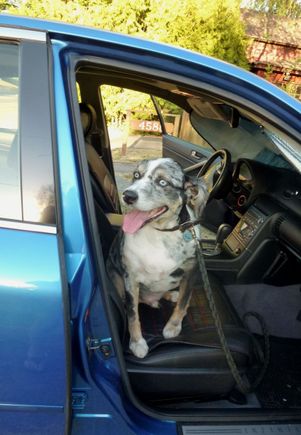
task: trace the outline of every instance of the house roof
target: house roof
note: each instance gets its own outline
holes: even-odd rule
[[[273,43],[283,44],[288,46],[301,47],[301,19],[298,20],[285,17],[280,17],[273,14],[266,14],[246,9],[242,9],[242,18],[245,24],[247,35],[256,39]]]

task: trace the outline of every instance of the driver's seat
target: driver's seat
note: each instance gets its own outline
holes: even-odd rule
[[[200,284],[200,277],[196,277],[192,299],[179,336],[172,339],[164,339],[162,335],[163,328],[170,316],[173,309],[172,303],[162,300],[160,309],[155,309],[143,304],[139,305],[140,318],[143,334],[148,344],[150,350],[146,357],[142,359],[136,357],[128,350],[128,335],[124,307],[114,291],[115,317],[119,327],[120,335],[124,348],[127,370],[134,391],[145,400],[160,402],[168,400],[170,401],[187,399],[206,400],[228,396],[234,387],[235,383],[221,347],[212,316],[203,290]],[[250,336],[235,312],[221,284],[211,273],[210,278],[212,289],[229,347],[241,373],[245,373],[253,363],[252,348]]]

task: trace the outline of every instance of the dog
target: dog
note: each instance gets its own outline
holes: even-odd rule
[[[132,184],[123,193],[123,200],[129,210],[125,215],[121,232],[117,236],[112,245],[109,256],[107,266],[108,273],[119,292],[125,303],[130,337],[129,348],[136,357],[143,358],[148,354],[148,345],[142,335],[138,309],[139,301],[158,309],[160,299],[164,298],[176,303],[172,314],[163,330],[163,335],[166,339],[178,336],[182,327],[182,321],[187,311],[191,295],[190,277],[197,265],[196,260],[196,246],[190,229],[183,230],[187,221],[197,224],[209,195],[208,186],[203,180],[198,178],[194,181],[188,180],[179,164],[170,158],[160,158],[155,160],[145,160],[139,163],[133,174]],[[197,234],[199,229],[196,224],[194,229]]]

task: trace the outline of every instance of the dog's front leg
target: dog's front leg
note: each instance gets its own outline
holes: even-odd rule
[[[184,275],[181,281],[180,285],[178,298],[177,303],[171,316],[169,320],[165,326],[163,330],[163,334],[164,338],[172,338],[178,336],[181,330],[182,326],[182,321],[187,311],[188,306],[190,301],[192,289],[189,283],[188,276]]]
[[[139,287],[138,283],[132,282],[134,283],[127,283],[126,288],[126,304],[128,323],[129,332],[130,336],[130,340],[129,347],[133,354],[139,358],[144,358],[148,352],[148,346],[145,340],[142,335],[138,309],[139,299]]]

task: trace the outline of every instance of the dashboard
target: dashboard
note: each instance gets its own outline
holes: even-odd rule
[[[297,172],[283,168],[269,166],[253,160],[239,159],[234,165],[232,176],[232,187],[224,199],[225,203],[235,217],[233,230],[223,243],[223,250],[231,259],[237,259],[237,263],[233,263],[237,269],[237,275],[244,282],[249,282],[253,280],[265,281],[266,276],[270,277],[280,270],[284,270],[288,263],[294,264],[295,276],[300,265],[301,255],[301,176]],[[280,282],[277,274],[276,284]]]
[[[254,160],[244,159],[239,159],[234,166],[232,177],[232,187],[225,199],[226,204],[232,209],[240,213],[244,213],[255,200],[259,197],[265,196],[279,206],[289,210],[296,215],[296,218],[301,218],[301,175],[294,171],[277,167],[269,166]]]
[[[255,187],[255,179],[252,170],[250,166],[246,161],[240,160],[236,165],[233,176],[232,195],[232,200],[238,209],[243,208],[249,202],[250,196]]]

